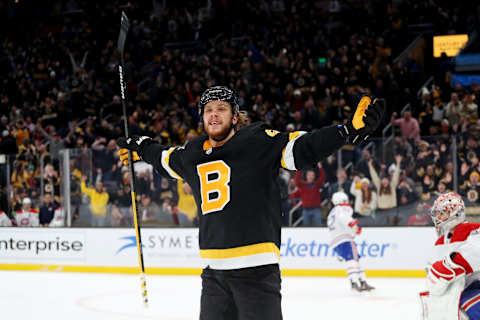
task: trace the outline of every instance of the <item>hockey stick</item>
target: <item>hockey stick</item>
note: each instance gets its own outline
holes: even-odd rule
[[[128,154],[128,163],[130,175],[131,177],[130,182],[132,202],[132,206],[134,217],[134,223],[136,234],[136,241],[139,263],[141,274],[140,273],[142,292],[142,296],[145,308],[148,306],[148,302],[143,254],[142,246],[141,233],[136,203],[135,180],[135,175],[131,152],[129,149]],[[121,93],[121,103],[122,101],[125,135],[128,139],[129,134],[128,129],[128,124],[126,106],[125,86],[123,69],[124,65],[124,48],[127,35],[129,28],[129,20],[124,11],[122,11],[120,31],[117,46],[120,55],[119,74]]]

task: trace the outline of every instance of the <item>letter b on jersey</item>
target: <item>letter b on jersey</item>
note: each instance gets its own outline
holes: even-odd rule
[[[197,170],[200,180],[200,186],[202,202],[201,207],[202,213],[205,214],[222,210],[230,200],[230,188],[229,184],[231,175],[231,169],[224,161],[220,160],[197,165]]]

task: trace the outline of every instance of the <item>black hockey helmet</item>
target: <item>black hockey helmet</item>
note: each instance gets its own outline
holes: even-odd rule
[[[198,104],[198,110],[200,117],[203,113],[203,110],[206,104],[211,101],[216,101],[216,100],[228,102],[231,106],[233,115],[237,115],[239,113],[239,109],[238,96],[235,91],[225,86],[215,86],[209,88],[204,91],[202,95]]]

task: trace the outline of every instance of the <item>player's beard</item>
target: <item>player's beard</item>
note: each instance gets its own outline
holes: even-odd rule
[[[213,140],[219,142],[223,141],[224,139],[228,137],[232,130],[234,130],[234,126],[233,121],[230,121],[228,126],[225,126],[220,132],[213,134],[207,129],[208,126],[204,124],[204,129],[208,136]]]

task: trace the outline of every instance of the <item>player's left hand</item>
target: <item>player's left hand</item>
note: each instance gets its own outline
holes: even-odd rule
[[[366,95],[364,95],[360,100],[355,109],[353,114],[347,122],[347,123],[340,127],[340,131],[343,136],[347,138],[347,143],[358,144],[364,141],[376,130],[379,125],[385,111],[385,100],[376,98]]]
[[[361,228],[358,224],[358,220],[356,219],[355,219],[349,223],[349,227],[351,227],[353,231],[356,235],[360,235],[362,231],[362,226]]]
[[[117,140],[117,145],[122,149],[127,149],[132,151],[138,153],[138,155],[141,159],[143,156],[144,147],[150,144],[153,143],[153,139],[147,136],[142,136],[134,135],[128,138],[122,137],[118,139]]]
[[[125,148],[122,148],[117,151],[123,164],[127,166],[129,162],[128,156],[128,152],[129,150]],[[133,151],[132,154],[132,160],[134,163],[141,160],[141,159],[136,151]]]
[[[360,226],[358,226],[358,228],[356,232],[356,235],[360,235],[362,231],[362,227]]]
[[[453,262],[451,258],[448,255],[444,260],[436,261],[429,269],[427,276],[427,286],[431,294],[436,295],[442,295],[446,290],[450,283],[462,276],[466,273],[465,269],[461,266]]]

